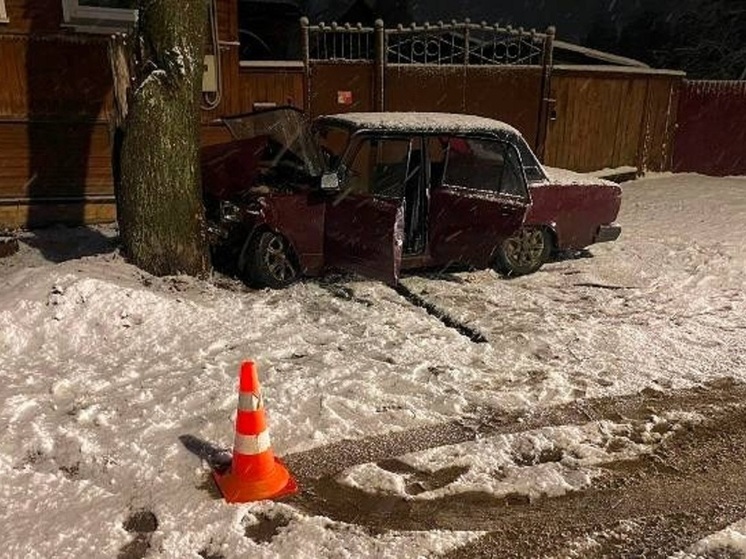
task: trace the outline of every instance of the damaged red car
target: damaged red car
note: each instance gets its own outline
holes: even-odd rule
[[[543,168],[518,132],[506,124],[482,117],[439,113],[351,113],[320,117],[309,127],[302,112],[290,108],[280,108],[219,120],[226,130],[225,140],[202,148],[202,179],[212,245],[231,256],[240,274],[255,286],[284,287],[302,276],[320,275],[326,269],[343,269],[395,285],[402,270],[457,265],[481,268],[494,265],[506,275],[522,275],[538,270],[553,250],[578,249],[593,243],[615,239],[621,230],[614,222],[620,205],[621,190],[616,184]]]

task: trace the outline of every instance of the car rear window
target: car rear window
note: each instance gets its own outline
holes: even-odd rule
[[[517,149],[520,154],[521,160],[526,177],[529,183],[534,182],[540,182],[546,180],[547,178],[542,166],[523,138],[519,138],[516,144]]]
[[[433,183],[464,188],[477,191],[490,192],[525,198],[527,194],[521,170],[521,164],[516,150],[508,143],[497,140],[454,136],[450,137],[439,136],[436,145],[433,139],[428,151],[431,155]],[[438,144],[442,154],[439,155]]]

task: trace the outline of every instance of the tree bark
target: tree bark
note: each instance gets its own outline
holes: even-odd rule
[[[112,42],[111,57],[115,83],[116,108],[120,114],[115,119],[113,164],[117,191],[117,208],[121,241],[126,255],[133,264],[155,275],[185,274],[204,277],[211,270],[202,201],[199,158],[200,136],[199,108],[207,11],[205,0],[140,0],[138,24],[133,35],[125,42]],[[128,85],[128,95],[122,95]]]

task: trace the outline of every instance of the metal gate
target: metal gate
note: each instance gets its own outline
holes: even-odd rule
[[[431,111],[475,114],[502,120],[518,128],[541,157],[544,148],[549,100],[554,27],[542,33],[483,23],[459,22],[403,26],[387,29],[379,19],[373,27],[331,24],[311,26],[305,18],[302,23],[306,95],[305,108],[310,115],[355,111]]]

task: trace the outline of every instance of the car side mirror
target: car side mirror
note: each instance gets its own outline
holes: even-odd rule
[[[322,175],[320,187],[322,191],[333,192],[338,192],[340,189],[340,180],[337,172],[327,172]]]

